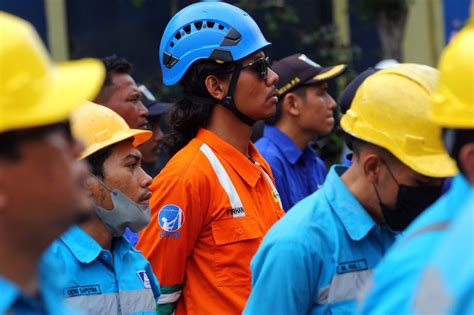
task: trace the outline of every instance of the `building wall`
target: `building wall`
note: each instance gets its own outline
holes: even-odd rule
[[[5,11],[12,14],[20,17],[32,23],[36,29],[43,41],[47,44],[47,21],[45,13],[44,0],[0,0],[0,10]]]
[[[404,62],[413,62],[436,66],[442,50],[449,39],[465,22],[469,13],[470,0],[411,0],[403,46]],[[355,60],[355,66],[358,72],[377,63],[380,55],[380,46],[377,33],[374,25],[370,26],[362,21],[350,11],[351,0],[333,0],[334,11],[334,21],[338,25],[340,38],[345,42],[349,42],[360,47],[363,54],[359,60]]]
[[[441,0],[414,0],[410,7],[408,20],[406,26],[405,36],[403,44],[404,62],[408,62],[426,64],[432,66],[436,66],[441,52],[444,46],[443,11]]]

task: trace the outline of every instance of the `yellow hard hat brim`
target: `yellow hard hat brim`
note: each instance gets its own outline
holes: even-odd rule
[[[133,146],[137,147],[149,140],[152,136],[152,132],[148,130],[134,129],[129,129],[117,133],[111,138],[106,141],[90,146],[84,150],[79,159],[83,159],[97,152],[102,149],[125,140],[133,137]]]
[[[67,120],[72,110],[81,105],[84,101],[93,99],[99,91],[105,78],[105,70],[103,64],[99,60],[89,59],[82,59],[82,60],[66,62],[54,65],[49,79],[48,90],[44,92],[44,97],[32,110],[13,118],[8,125],[3,128],[0,132],[18,129],[22,129],[48,125]]]
[[[458,170],[454,160],[451,159],[448,154],[441,153],[437,154],[418,156],[407,156],[405,155],[401,162],[405,164],[413,170],[418,173],[428,177],[441,178],[451,177],[457,174]]]

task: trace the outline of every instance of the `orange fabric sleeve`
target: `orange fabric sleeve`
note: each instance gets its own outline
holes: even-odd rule
[[[155,178],[151,186],[152,196],[150,203],[152,214],[150,224],[141,234],[137,247],[150,262],[157,277],[162,286],[175,286],[183,283],[187,258],[191,252],[202,228],[204,215],[202,210],[207,208],[201,206],[201,196],[187,179],[176,175]]]

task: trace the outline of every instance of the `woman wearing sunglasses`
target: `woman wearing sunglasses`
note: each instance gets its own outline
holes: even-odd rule
[[[161,42],[159,55],[163,74],[163,80],[166,85],[180,84],[184,91],[183,98],[175,104],[170,120],[173,130],[164,144],[173,157],[151,185],[153,194],[150,203],[152,210],[152,223],[140,236],[138,247],[150,261],[162,286],[159,307],[160,314],[176,313],[181,314],[241,314],[250,292],[251,284],[250,261],[266,232],[283,214],[279,196],[274,185],[270,168],[250,141],[253,123],[274,114],[277,101],[277,91],[274,85],[279,78],[269,67],[269,62],[262,49],[269,45],[255,22],[247,13],[236,7],[222,2],[202,2],[188,6],[176,14],[168,24]]]

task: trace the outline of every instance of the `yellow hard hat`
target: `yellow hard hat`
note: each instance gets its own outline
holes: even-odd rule
[[[71,127],[73,135],[84,143],[85,149],[79,159],[83,159],[104,148],[132,137],[134,138],[133,145],[136,147],[142,144],[152,137],[152,132],[147,130],[135,129],[131,129],[123,118],[118,114],[109,108],[90,102],[86,102],[71,113]]]
[[[436,91],[433,97],[432,112],[432,117],[435,122],[443,127],[458,129],[474,129],[474,55],[473,51],[474,45],[474,25],[471,19],[471,23],[458,33],[444,51],[441,57],[439,66],[440,74],[440,80]]]
[[[341,126],[348,133],[357,138],[384,148],[417,173],[431,177],[447,177],[455,175],[457,171],[454,161],[450,158],[441,141],[441,128],[434,124],[429,118],[431,97],[438,79],[438,71],[428,66],[413,64],[400,64],[377,72],[368,77],[358,88],[350,108],[341,119]]]
[[[15,16],[4,12],[0,12],[0,132],[46,125],[66,120],[73,109],[88,99],[95,97],[100,88],[105,76],[105,70],[103,65],[99,60],[87,59],[53,65],[43,44],[31,24]]]

